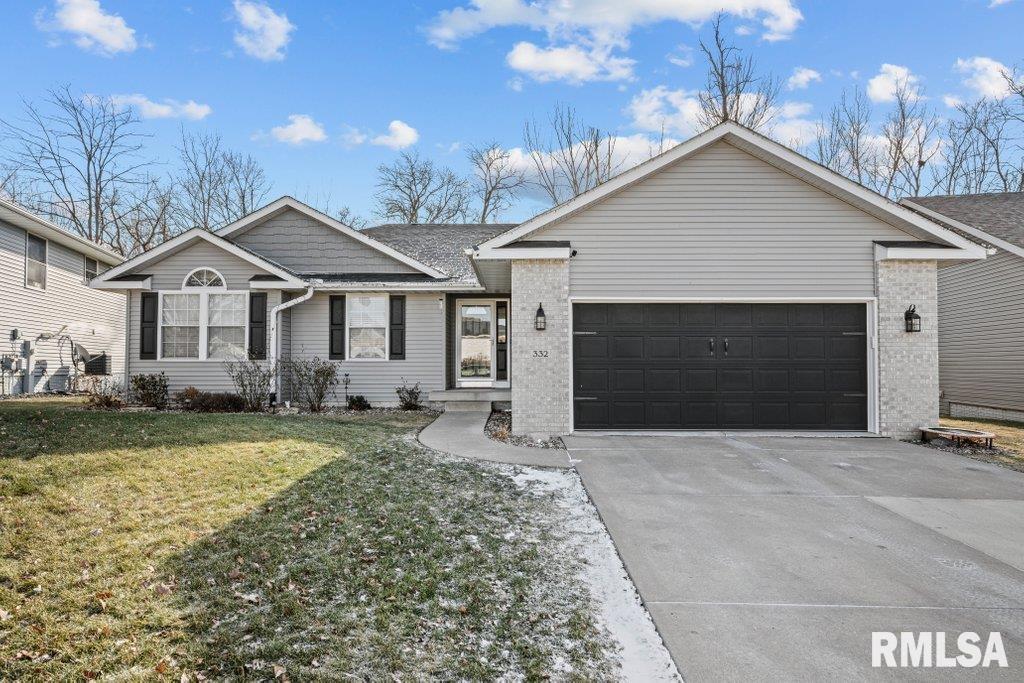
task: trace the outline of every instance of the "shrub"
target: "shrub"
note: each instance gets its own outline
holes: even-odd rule
[[[336,363],[315,357],[311,359],[302,359],[289,361],[288,365],[291,376],[293,388],[300,402],[311,412],[322,412],[326,397],[338,383],[338,371]]]
[[[247,405],[242,396],[234,393],[201,391],[194,387],[188,387],[175,395],[176,402],[180,405],[183,410],[194,412],[212,413],[221,412],[246,412]]]
[[[371,403],[362,395],[353,395],[348,398],[347,403],[348,410],[361,411],[371,409]]]
[[[269,402],[270,394],[273,389],[277,371],[275,364],[257,360],[250,359],[242,361],[228,361],[224,363],[225,370],[233,382],[238,395],[242,397],[247,412],[261,412],[265,410]]]
[[[123,396],[123,386],[119,381],[103,379],[93,382],[91,382],[87,390],[86,405],[91,408],[100,409],[118,409],[122,407],[124,403]]]
[[[166,375],[162,372],[153,374],[140,374],[132,376],[130,382],[131,393],[134,400],[145,406],[151,407],[161,410],[167,407],[168,399],[168,381]]]
[[[400,406],[404,410],[419,410],[423,407],[421,398],[422,392],[419,382],[412,386],[408,386],[403,377],[402,386],[396,388],[396,393],[398,397]]]

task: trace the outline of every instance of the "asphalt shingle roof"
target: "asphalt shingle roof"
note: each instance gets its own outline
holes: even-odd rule
[[[494,236],[513,228],[515,224],[386,224],[362,230],[364,234],[389,246],[421,262],[445,272],[455,281],[475,286],[478,282],[469,258],[464,254],[464,250],[475,246]]]
[[[1024,191],[1015,193],[995,193],[964,195],[953,195],[918,197],[910,198],[909,201],[941,214],[947,217],[983,231],[993,236],[1020,247],[1024,247]]]

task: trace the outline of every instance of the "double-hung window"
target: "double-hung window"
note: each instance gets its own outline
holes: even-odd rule
[[[40,289],[46,289],[47,263],[47,240],[27,232],[26,237],[26,267],[25,284],[29,287]]]
[[[348,306],[347,322],[348,326],[348,358],[355,360],[383,360],[387,359],[388,297],[384,295],[356,295],[347,296]]]
[[[225,360],[246,358],[248,296],[243,292],[227,292],[223,277],[211,269],[199,269],[186,276],[181,292],[162,292],[160,302],[160,352],[163,359]]]

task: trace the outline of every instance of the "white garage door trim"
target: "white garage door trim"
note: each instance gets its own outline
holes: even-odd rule
[[[569,337],[568,368],[570,392],[569,397],[569,409],[570,433],[575,433],[575,383],[573,379],[574,361],[573,354],[574,350],[573,337],[574,326],[573,313],[573,304],[604,303],[739,303],[759,304],[782,303],[858,303],[865,304],[867,320],[867,342],[869,346],[867,352],[868,406],[868,432],[875,434],[879,434],[879,379],[877,297],[649,297],[645,298],[627,297],[600,297],[570,296],[568,308]]]

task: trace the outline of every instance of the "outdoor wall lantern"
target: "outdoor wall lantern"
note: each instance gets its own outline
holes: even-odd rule
[[[912,305],[905,311],[905,326],[907,332],[921,332],[921,319],[920,315],[916,313],[916,305]]]
[[[542,303],[538,307],[536,314],[535,321],[535,330],[541,331],[546,329],[546,318]]]

